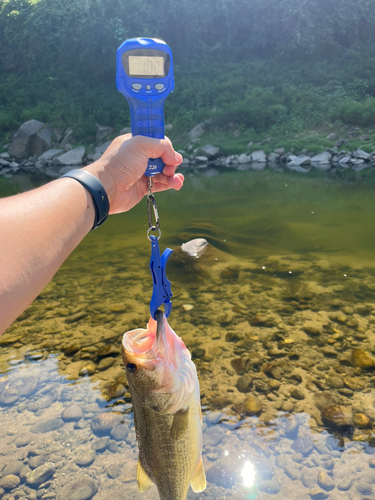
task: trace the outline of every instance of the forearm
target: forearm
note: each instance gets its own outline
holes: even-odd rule
[[[67,257],[92,228],[95,216],[95,210],[91,196],[82,185],[73,179],[63,178],[52,182],[35,190],[0,201],[0,335],[37,296],[49,282]]]

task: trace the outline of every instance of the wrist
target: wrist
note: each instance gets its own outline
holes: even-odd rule
[[[102,166],[99,162],[95,162],[87,166],[82,169],[90,173],[96,177],[102,184],[108,196],[110,208],[112,206],[115,195],[115,184],[111,175],[105,170],[103,164]]]

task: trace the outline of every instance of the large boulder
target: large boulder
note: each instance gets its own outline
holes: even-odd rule
[[[310,165],[311,163],[311,159],[309,156],[303,155],[296,156],[292,155],[290,155],[288,159],[288,167],[295,166]]]
[[[218,156],[220,152],[220,148],[210,145],[206,145],[200,150],[200,154],[201,154],[205,156],[209,159],[214,158]]]
[[[96,123],[97,128],[96,139],[99,143],[100,142],[104,139],[110,134],[114,132],[114,130],[112,127],[108,126],[101,126],[100,124]]]
[[[64,152],[63,151],[62,149],[48,149],[50,150],[44,152],[41,156],[38,157],[38,161],[43,165],[50,163],[55,157]]]
[[[251,161],[255,163],[265,163],[267,159],[265,154],[263,150],[259,150],[251,153],[250,158],[251,156]]]
[[[238,162],[241,164],[246,164],[251,162],[251,157],[245,154],[241,154],[238,158]]]
[[[360,148],[353,153],[354,158],[358,159],[367,160],[369,159],[370,155],[362,150]]]
[[[330,163],[332,156],[329,152],[323,152],[312,157],[311,159],[311,163],[320,163],[325,164]]]
[[[190,139],[195,139],[200,137],[205,131],[203,124],[204,123],[200,123],[189,132],[189,135]]]
[[[75,148],[60,156],[59,156],[53,160],[53,164],[59,166],[65,166],[82,165],[83,159],[85,152],[85,148],[82,146]]]
[[[14,136],[10,150],[11,155],[18,159],[30,156],[31,155],[40,155],[45,151],[50,148],[51,144],[52,128],[44,123],[37,120],[29,120],[21,125],[21,126]]]
[[[61,148],[65,149],[68,145],[68,147],[74,144],[75,142],[75,140],[73,136],[73,129],[68,129],[64,134],[64,136],[60,144],[60,148]]]

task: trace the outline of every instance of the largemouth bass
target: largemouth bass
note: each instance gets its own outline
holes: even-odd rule
[[[202,459],[202,438],[201,415],[199,386],[196,369],[189,352],[184,343],[170,327],[163,312],[157,311],[157,322],[151,317],[146,329],[135,329],[124,334],[122,344],[122,354],[126,369],[133,406],[135,427],[139,450],[137,470],[137,479],[139,490],[143,493],[155,483],[161,500],[185,500],[190,484],[194,492],[203,491],[207,485]]]

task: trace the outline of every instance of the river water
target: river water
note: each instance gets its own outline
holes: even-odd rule
[[[340,176],[322,172],[303,174],[271,171],[218,171],[205,169],[187,173],[183,191],[156,194],[161,222],[161,251],[167,246],[175,250],[168,263],[167,274],[172,283],[173,303],[170,324],[192,353],[200,378],[204,435],[203,459],[207,475],[207,489],[199,495],[189,491],[188,499],[375,499],[374,367],[375,337],[375,185],[372,173]],[[137,449],[130,396],[119,350],[124,331],[146,327],[152,285],[149,269],[150,245],[146,237],[147,213],[145,201],[128,213],[110,217],[102,227],[88,235],[37,299],[0,339],[0,499],[31,498],[75,500],[158,499],[156,488],[139,494],[136,482]],[[0,197],[29,189],[49,179],[22,174],[0,179]],[[180,244],[198,236],[209,240],[209,249],[200,259],[192,260],[181,253]]]

